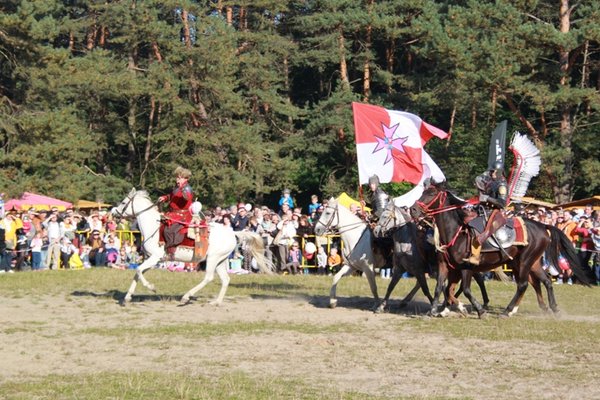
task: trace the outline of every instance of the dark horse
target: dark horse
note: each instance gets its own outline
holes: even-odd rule
[[[434,300],[430,294],[425,275],[428,271],[428,265],[434,264],[447,276],[447,265],[443,256],[435,251],[434,247],[428,242],[426,232],[423,226],[415,224],[406,207],[397,207],[391,201],[382,213],[374,230],[374,234],[388,236],[394,239],[394,265],[392,278],[389,284],[384,298],[375,311],[381,312],[387,309],[390,296],[405,271],[416,277],[416,282],[414,287],[400,302],[401,309],[409,303],[420,288],[433,306]],[[488,306],[489,301],[482,274],[477,273],[473,276],[479,286],[484,300],[484,308]],[[458,306],[461,312],[466,312],[454,295],[453,291],[445,291],[445,303]],[[432,309],[432,315],[437,315],[436,311]],[[438,272],[434,269],[433,273]]]
[[[471,293],[470,283],[473,273],[489,271],[500,265],[505,264],[512,268],[514,278],[517,284],[516,293],[502,314],[508,316],[515,315],[530,281],[536,292],[539,306],[544,310],[548,309],[543,301],[540,283],[546,288],[550,309],[555,313],[559,312],[550,279],[542,267],[542,257],[544,253],[551,264],[558,265],[558,256],[562,253],[568,260],[576,277],[583,283],[589,285],[592,279],[580,265],[575,250],[565,234],[556,227],[548,226],[532,220],[524,219],[528,240],[528,245],[514,245],[502,250],[482,251],[480,265],[474,266],[462,261],[468,257],[473,236],[468,226],[463,222],[466,215],[465,207],[468,203],[460,199],[446,189],[445,183],[430,185],[411,209],[411,214],[416,220],[432,216],[439,231],[440,244],[445,248],[444,258],[450,267],[448,271],[449,284],[462,278],[462,289],[481,319],[486,312]],[[440,271],[432,308],[438,309],[440,290],[446,278]]]

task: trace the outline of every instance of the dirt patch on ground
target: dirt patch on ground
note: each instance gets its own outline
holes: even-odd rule
[[[344,299],[336,310],[327,309],[327,298],[306,299],[228,298],[221,307],[205,305],[203,299],[184,307],[177,307],[177,302],[149,297],[125,307],[118,306],[113,298],[80,293],[53,297],[4,299],[0,312],[0,352],[2,356],[1,381],[20,380],[52,374],[157,370],[185,371],[214,377],[232,371],[242,371],[251,376],[262,375],[303,379],[308,385],[329,387],[342,393],[348,390],[383,396],[468,397],[479,399],[527,398],[565,399],[600,398],[600,387],[595,379],[572,381],[555,365],[568,365],[598,371],[598,360],[578,359],[544,343],[528,343],[524,352],[517,343],[475,339],[450,338],[442,332],[425,334],[409,326],[409,319],[429,317],[392,314],[376,315],[369,311],[370,302],[366,299]],[[144,328],[186,324],[229,324],[235,321],[270,324],[278,328],[245,333],[239,332],[182,339],[179,335],[119,335],[102,333],[107,328],[130,330],[136,327]],[[292,324],[311,328],[306,330],[280,328]],[[422,307],[417,301],[412,307]]]

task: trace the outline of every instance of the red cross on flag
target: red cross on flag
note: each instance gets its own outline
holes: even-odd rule
[[[429,177],[433,177],[437,183],[445,180],[444,174],[427,153],[422,149],[426,142],[434,136],[443,139],[448,137],[447,133],[423,121],[416,115],[404,112],[391,110],[376,106],[353,102],[353,109],[355,133],[360,184],[367,184],[370,176],[377,175],[382,183],[407,181],[416,184]]]

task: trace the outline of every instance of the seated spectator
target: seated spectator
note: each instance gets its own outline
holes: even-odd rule
[[[340,270],[342,265],[342,261],[341,257],[338,253],[338,249],[335,247],[330,248],[330,252],[329,256],[327,260],[327,264],[330,272],[329,274],[335,274]]]
[[[104,245],[104,242],[100,236],[100,230],[93,230],[88,240],[88,244],[91,248],[88,255],[90,262],[93,266],[105,266],[107,263],[106,253]]]
[[[292,275],[296,275],[299,271],[300,265],[302,262],[302,253],[299,247],[299,242],[294,241],[288,253],[288,261],[286,265],[286,270],[292,274]]]
[[[67,237],[62,237],[60,245],[60,252],[61,268],[70,269],[70,260],[73,254],[78,252],[77,248],[72,244],[71,240]]]

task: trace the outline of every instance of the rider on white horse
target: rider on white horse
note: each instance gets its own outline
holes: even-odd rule
[[[174,248],[183,241],[185,234],[182,230],[189,224],[192,218],[189,209],[193,201],[193,191],[188,181],[191,176],[191,171],[178,165],[174,172],[176,180],[176,185],[171,194],[165,195],[158,198],[159,202],[168,202],[169,210],[165,213],[166,221],[166,226],[163,233],[165,241],[165,247],[168,253],[174,251]]]

